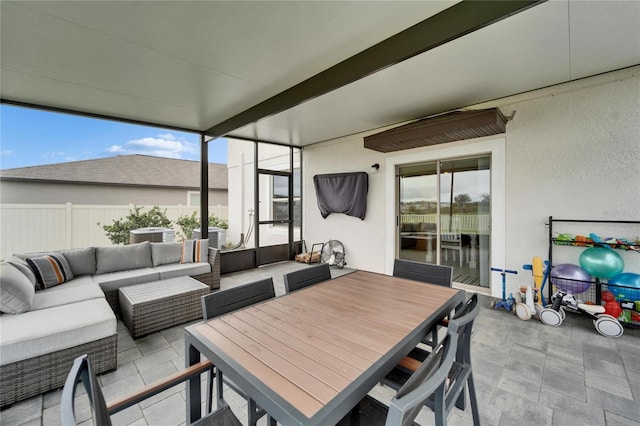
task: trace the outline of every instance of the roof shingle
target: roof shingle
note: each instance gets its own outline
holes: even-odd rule
[[[0,180],[39,181],[123,185],[196,188],[200,188],[200,161],[174,159],[135,154],[98,159],[71,162],[0,170]],[[209,163],[209,189],[228,189],[228,172],[226,164]]]

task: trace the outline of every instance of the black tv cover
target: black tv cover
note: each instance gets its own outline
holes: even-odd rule
[[[316,192],[317,200],[321,215],[324,219],[332,213],[342,213],[359,218],[364,221],[366,210],[366,201],[368,189],[368,174],[364,172],[355,172],[353,173],[344,173],[315,175],[313,179]]]

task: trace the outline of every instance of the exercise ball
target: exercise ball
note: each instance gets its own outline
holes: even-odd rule
[[[595,247],[584,250],[581,254],[579,260],[580,266],[591,275],[600,278],[610,278],[614,277],[622,272],[624,268],[624,262],[621,256],[616,251],[601,247]]]
[[[577,265],[567,263],[563,264],[559,264],[553,268],[550,273],[551,281],[558,289],[571,294],[577,294],[585,291],[591,286],[591,276],[583,269]]]
[[[640,301],[640,274],[627,272],[624,272],[608,280],[608,288],[614,295],[617,300],[623,300]]]

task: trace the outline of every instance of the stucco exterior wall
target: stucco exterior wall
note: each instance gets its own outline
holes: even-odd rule
[[[3,180],[0,184],[0,201],[5,204],[57,204],[70,202],[76,204],[111,205],[126,204],[153,205],[175,205],[179,204],[188,205],[188,189],[149,188],[100,185],[45,183],[32,183],[16,182]],[[209,205],[227,205],[227,190],[209,190]]]
[[[504,247],[492,247],[492,266],[518,269],[521,273],[507,281],[512,292],[521,284],[530,284],[531,276],[522,270],[522,264],[530,263],[533,256],[548,257],[548,229],[544,222],[551,215],[568,219],[640,220],[640,66],[635,68],[566,84],[475,107],[499,107],[507,116],[516,113],[507,126],[504,147],[503,207],[499,207],[504,218]],[[369,171],[373,163],[382,164],[399,153],[384,154],[365,149],[363,143],[364,133],[346,138],[306,147],[304,151],[304,238],[309,242],[325,241],[331,238],[341,240],[346,246],[348,266],[384,273],[391,273],[388,247],[394,246],[395,214],[389,214],[389,200],[385,193],[395,193],[393,171],[382,171],[370,175],[367,214],[364,221],[340,214],[333,214],[322,220],[317,207],[312,179],[314,174],[359,171]],[[471,147],[478,139],[413,150],[416,158],[431,154],[437,158],[438,151],[463,152],[466,144]],[[594,225],[579,231],[601,233],[605,236],[640,236],[639,225],[601,228]],[[632,252],[621,252],[626,263],[625,271],[640,272],[640,256]],[[557,251],[558,259],[577,263],[580,250],[567,247]],[[490,293],[500,296],[500,276],[493,274]]]

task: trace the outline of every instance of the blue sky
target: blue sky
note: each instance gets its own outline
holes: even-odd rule
[[[158,128],[132,125],[113,121],[101,120],[34,109],[0,105],[0,169],[32,166],[109,157],[119,155],[139,154],[200,161],[199,135]],[[209,143],[209,161],[216,163],[227,163],[226,140]]]

